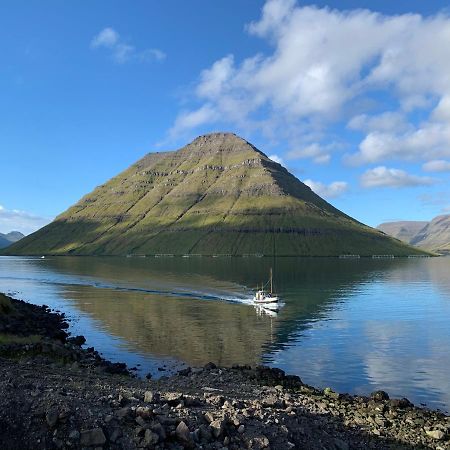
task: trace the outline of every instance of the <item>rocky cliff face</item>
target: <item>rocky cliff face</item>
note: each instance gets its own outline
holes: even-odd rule
[[[401,222],[390,222],[379,225],[377,228],[386,233],[407,243],[426,250],[442,254],[450,254],[450,215],[442,215],[436,217],[430,222],[403,221]]]
[[[328,256],[348,253],[365,255],[380,254],[407,255],[418,251],[360,223],[338,210],[314,193],[284,168],[246,141],[231,133],[214,133],[199,137],[188,145],[175,152],[151,153],[83,198],[47,226],[8,249],[11,254],[145,255],[162,254],[221,254],[240,255],[247,254]]]

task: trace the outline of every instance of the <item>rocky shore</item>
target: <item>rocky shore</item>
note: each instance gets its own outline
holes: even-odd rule
[[[335,393],[331,389],[319,390],[302,383],[299,377],[286,375],[282,370],[263,367],[247,367],[219,368],[211,363],[201,368],[187,368],[173,376],[144,380],[133,377],[124,364],[114,364],[104,360],[93,348],[83,349],[83,337],[69,337],[64,315],[0,295],[0,449],[134,449],[138,448],[171,449],[195,448],[210,449],[422,449],[450,449],[450,418],[438,412],[416,407],[406,399],[390,399],[387,393],[379,390],[366,397]]]

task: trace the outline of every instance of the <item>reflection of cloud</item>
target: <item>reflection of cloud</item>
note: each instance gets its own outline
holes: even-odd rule
[[[416,321],[408,323],[401,321],[385,322],[379,321],[370,321],[365,324],[365,329],[372,351],[366,353],[365,363],[368,377],[377,388],[393,392],[400,392],[400,395],[417,399],[421,402],[429,404],[430,398],[439,403],[450,405],[450,381],[447,368],[450,367],[450,356],[447,350],[447,346],[436,336],[429,335],[426,331],[428,325],[424,325],[425,330],[418,330]]]

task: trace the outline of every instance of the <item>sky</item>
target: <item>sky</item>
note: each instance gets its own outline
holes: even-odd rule
[[[18,230],[27,234],[43,226],[89,192],[149,152],[178,149],[200,134],[215,131],[231,131],[247,139],[342,211],[371,226],[394,220],[427,220],[450,211],[450,14],[445,1],[365,1],[225,0],[105,1],[1,0],[0,11],[0,233]]]

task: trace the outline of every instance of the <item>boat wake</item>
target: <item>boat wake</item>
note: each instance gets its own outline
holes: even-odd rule
[[[253,305],[252,293],[245,288],[240,286],[238,287],[246,290],[248,292],[242,293],[214,291],[193,290],[186,286],[180,287],[177,289],[156,289],[141,287],[127,286],[85,279],[79,279],[75,280],[72,278],[60,280],[36,277],[20,277],[0,276],[0,279],[35,283],[68,287],[90,287],[98,289],[106,289],[118,292],[140,293],[145,294],[183,298],[211,301],[222,301],[230,303],[238,303],[246,305]]]

